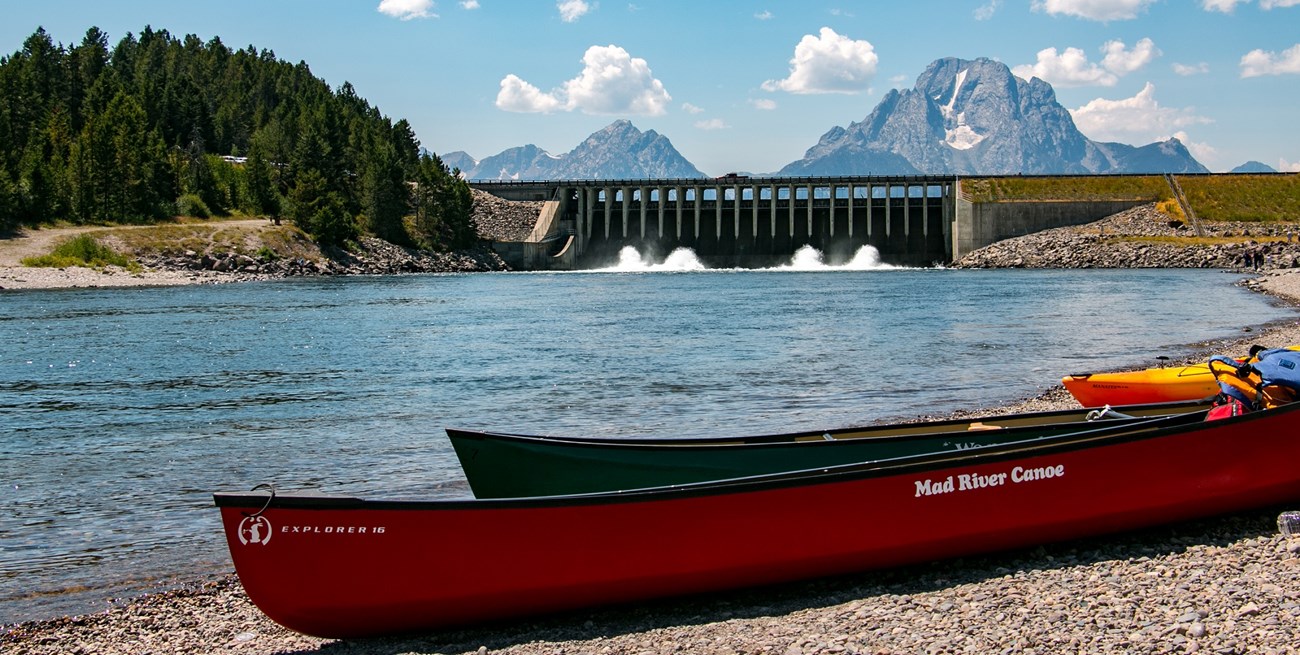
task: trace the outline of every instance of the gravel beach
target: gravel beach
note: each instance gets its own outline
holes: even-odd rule
[[[565,654],[586,653],[770,653],[789,655],[833,653],[1300,653],[1300,537],[1280,537],[1276,521],[1282,510],[1300,510],[1299,504],[1025,550],[810,582],[573,613],[466,630],[398,638],[344,642],[312,638],[287,631],[263,616],[247,599],[234,575],[110,604],[100,613],[4,626],[0,635],[0,653],[329,653],[334,654],[461,653]],[[1199,345],[1193,360],[1212,353],[1244,354],[1251,343],[1272,347],[1300,343],[1300,323],[1244,327],[1240,337]],[[1292,304],[1300,304],[1300,270],[1278,270],[1258,275],[1247,286]],[[983,414],[1076,406],[1058,386],[1040,396],[1003,407],[969,412]],[[0,269],[0,278],[29,272]],[[171,283],[131,278],[142,284]]]

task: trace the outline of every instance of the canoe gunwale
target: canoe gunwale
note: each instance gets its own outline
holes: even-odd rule
[[[630,490],[564,495],[511,498],[410,500],[406,499],[365,499],[349,496],[279,494],[268,504],[272,508],[327,509],[425,510],[509,509],[556,506],[629,503],[723,494],[806,485],[829,484],[847,480],[909,474],[956,466],[972,466],[1027,457],[1053,454],[1096,447],[1098,442],[1119,443],[1160,438],[1175,433],[1190,433],[1213,428],[1228,422],[1247,424],[1264,418],[1300,411],[1300,402],[1286,406],[1215,421],[1203,421],[1205,410],[1154,418],[1136,424],[1129,423],[1061,435],[954,451],[933,453],[789,472]],[[216,492],[214,498],[215,506],[258,508],[268,505],[266,494]]]
[[[494,439],[515,440],[582,445],[655,448],[672,447],[735,446],[753,447],[801,442],[801,446],[823,443],[900,440],[951,432],[957,434],[975,424],[1001,430],[1013,430],[1059,424],[1058,418],[1074,416],[1082,417],[1075,423],[1104,425],[1108,421],[1123,421],[1129,419],[1104,419],[1089,421],[1082,418],[1092,411],[1103,409],[1099,406],[1070,409],[908,423],[900,423],[735,437],[688,437],[674,438],[652,437],[583,437],[536,434],[525,434],[451,427],[444,429],[450,438],[479,439],[480,435]],[[1185,411],[1196,411],[1209,404],[1207,399],[1107,407],[1122,414],[1137,412],[1136,419],[1166,417]],[[1172,410],[1165,413],[1141,414],[1141,412],[1163,412],[1167,409]]]

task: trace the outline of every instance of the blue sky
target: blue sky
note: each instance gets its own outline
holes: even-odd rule
[[[111,43],[148,25],[179,36],[219,37],[228,46],[272,49],[283,60],[307,62],[314,74],[336,88],[346,80],[389,117],[409,119],[423,145],[439,153],[462,149],[479,159],[528,142],[560,155],[587,136],[621,117],[668,136],[679,151],[709,176],[733,171],[770,172],[798,158],[828,129],[864,119],[890,88],[910,88],[929,62],[944,57],[991,58],[1009,65],[1019,76],[1035,75],[1049,81],[1085,136],[1139,145],[1176,135],[1213,171],[1224,171],[1253,158],[1281,170],[1300,170],[1300,0],[1172,0],[778,1],[774,2],[613,0],[135,0],[126,3],[95,0],[4,1],[0,53],[11,54],[40,25],[59,43],[75,45],[92,25],[107,32]]]

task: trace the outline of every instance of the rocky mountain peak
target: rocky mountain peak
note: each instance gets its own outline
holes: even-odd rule
[[[977,174],[1131,172],[1126,166],[1140,161],[1142,167],[1181,172],[1205,169],[1183,149],[1160,148],[1139,153],[1125,144],[1096,144],[1080,133],[1067,109],[1060,105],[1050,84],[1036,77],[1028,81],[1015,77],[1005,64],[986,58],[971,60],[944,58],[931,63],[910,90],[891,90],[862,122],[828,131],[802,158],[784,167],[778,175],[798,175],[946,173]]]
[[[669,139],[652,130],[642,132],[627,119],[620,119],[590,135],[571,151],[562,155],[553,155],[533,145],[510,149],[481,161],[471,170],[462,170],[466,179],[523,179],[532,180],[555,179],[612,179],[705,177],[700,171],[676,150]]]

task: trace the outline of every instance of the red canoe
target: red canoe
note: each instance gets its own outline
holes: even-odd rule
[[[1300,404],[1229,419],[1143,430],[1113,428],[951,453],[940,453],[816,470],[628,492],[496,500],[408,501],[255,493],[216,495],[235,568],[251,600],[272,619],[295,631],[326,637],[352,637],[443,628],[568,609],[846,573],[1049,542],[1300,500]]]

